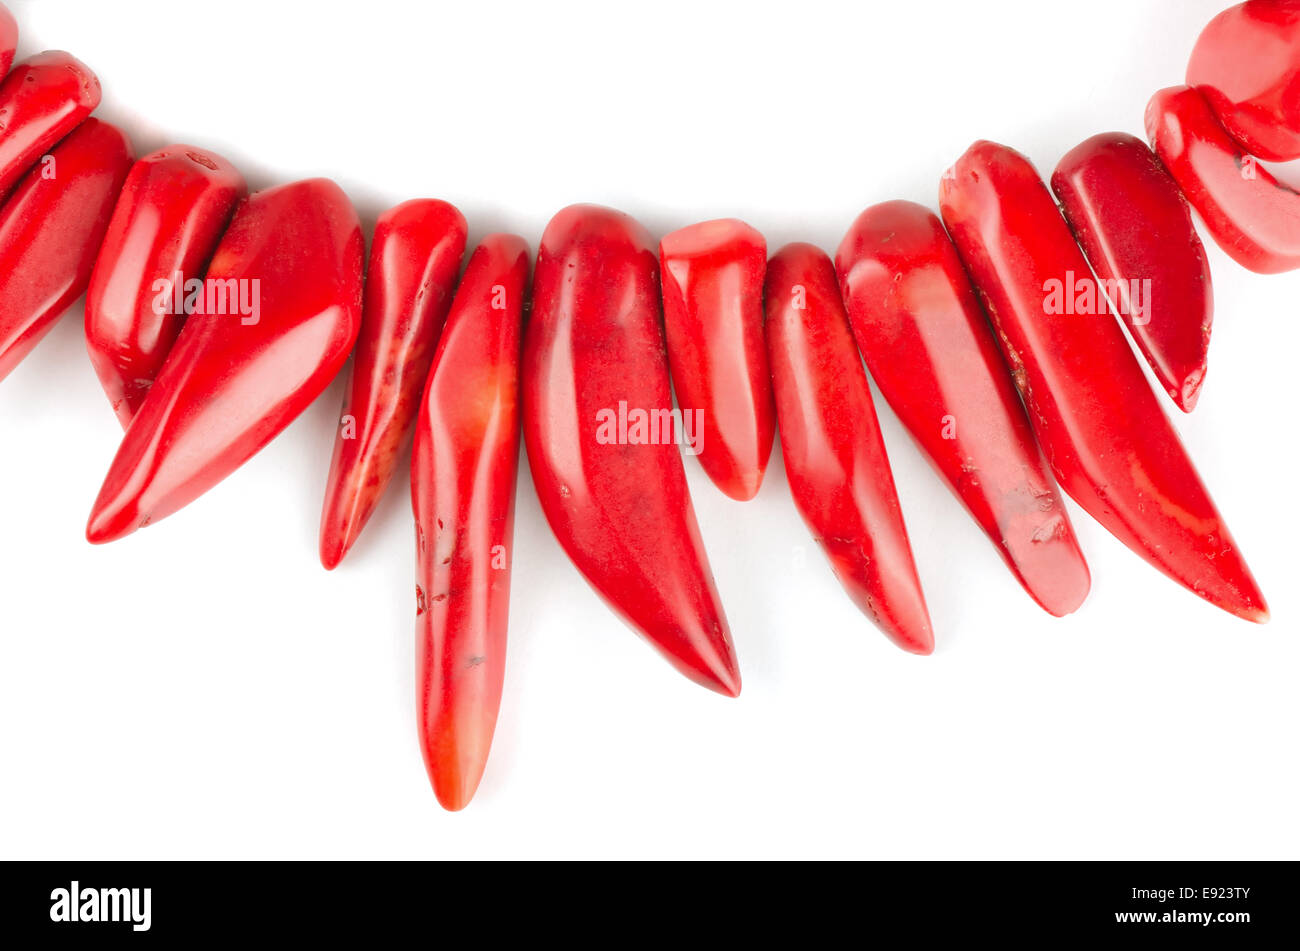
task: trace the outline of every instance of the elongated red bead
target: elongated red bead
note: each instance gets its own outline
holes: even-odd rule
[[[488,757],[503,691],[513,540],[514,501],[519,452],[519,379],[523,310],[529,267],[528,246],[515,235],[496,234],[487,236],[472,254],[445,325],[418,415],[412,462],[412,497],[417,527],[417,711],[423,757],[437,798],[449,811],[464,808],[476,792]]]
[[[133,160],[130,143],[117,127],[98,120],[87,120],[52,150],[50,165],[38,165],[24,177],[0,210],[0,380],[9,374],[85,291],[116,200]],[[54,174],[45,173],[52,166]]]
[[[140,159],[131,169],[116,205],[86,295],[85,332],[90,359],[118,418],[125,429],[143,402],[183,326],[187,301],[206,276],[208,263],[236,207],[248,192],[243,177],[229,162],[214,153],[188,145],[174,145]]]
[[[674,423],[659,297],[658,264],[648,232],[630,217],[599,206],[573,205],[559,212],[546,227],[539,249],[523,365],[524,438],[538,498],[554,534],[580,572],[615,611],[648,640],[687,678],[726,695],[737,696],[741,684],[728,625],[717,593],[689,494],[677,438],[701,435],[695,426]]]
[[[1189,413],[1195,406],[1205,376],[1213,312],[1213,296],[1209,264],[1187,204],[1175,182],[1144,142],[1128,134],[1106,133],[1086,140],[1061,159],[1050,182],[1077,240],[1156,377],[1180,409]]]
[[[776,423],[763,329],[762,290],[767,253],[765,240],[757,231],[739,220],[727,219],[698,223],[666,235],[660,242],[664,320],[672,379],[679,406],[700,411],[708,432],[698,459],[714,483],[727,495],[738,500],[750,500],[759,490],[773,445]]]
[[[1027,592],[1048,612],[1058,617],[1077,610],[1089,591],[1090,577],[1062,499],[1033,436],[1032,429],[966,273],[937,216],[919,204],[895,200],[869,208],[858,217],[842,241],[835,261],[843,297],[857,342],[879,390],[954,493],[961,499]]]
[[[829,256],[811,245],[798,243],[785,246],[768,262],[765,297],[768,346],[786,470],[795,504],[850,598],[898,646],[912,653],[929,654],[934,650],[934,638],[887,455],[861,359],[851,333]]]
[[[358,217],[346,195],[332,180],[311,179],[256,192],[241,206],[210,262],[205,310],[189,317],[156,382],[130,424],[106,476],[88,522],[86,538],[93,543],[111,542],[178,511],[228,476],[272,440],[315,400],[341,369],[355,341],[360,320],[363,238]]]
[[[396,469],[409,440],[462,261],[468,229],[464,218],[453,205],[434,199],[414,199],[388,210],[379,217],[370,251],[361,328],[354,353],[326,487],[319,530],[319,557],[326,570],[337,566],[356,541],[377,506]]]
[[[1211,603],[1242,618],[1262,623],[1268,616],[1264,598],[1162,408],[1120,326],[1102,302],[1080,290],[1075,307],[1062,307],[1061,288],[1088,280],[1088,265],[1047,189],[1030,162],[1014,150],[988,142],[976,142],[943,177],[940,188],[940,211],[958,252],[982,295],[1039,441],[1062,487],[1111,533],[1161,571]]]

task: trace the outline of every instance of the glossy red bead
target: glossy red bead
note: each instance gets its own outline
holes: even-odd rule
[[[1246,152],[1267,160],[1284,161],[1300,158],[1300,0],[1250,0],[1223,11],[1206,26],[1193,49],[1185,81],[1203,94],[1227,131]]]
[[[0,210],[0,336],[0,379],[8,375],[85,291],[116,200],[133,160],[129,141],[114,125],[89,119],[53,149],[50,162],[33,167]]]
[[[520,433],[519,387],[523,310],[530,262],[527,244],[515,235],[497,234],[487,236],[472,254],[446,322],[418,415],[412,462],[412,496],[417,528],[417,712],[423,757],[438,801],[450,811],[465,807],[476,791],[487,761],[503,692],[513,540],[513,520]]]
[[[355,341],[360,324],[363,238],[356,212],[339,186],[325,179],[312,179],[258,191],[241,205],[210,262],[207,281],[212,305],[189,317],[158,378],[126,432],[90,515],[86,537],[95,544],[116,540],[181,509],[225,478],[273,439],[321,393],[341,369]]]
[[[90,114],[98,106],[102,94],[98,79],[90,69],[70,54],[60,51],[47,51],[18,62],[0,84],[0,195],[7,193],[20,177]]]
[[[1180,409],[1189,413],[1195,406],[1205,376],[1213,312],[1213,296],[1209,264],[1187,204],[1176,183],[1144,142],[1126,133],[1106,133],[1088,139],[1062,158],[1050,182],[1077,240],[1156,377]]]
[[[940,189],[941,213],[956,248],[983,297],[1038,438],[1061,486],[1111,533],[1161,571],[1216,606],[1249,620],[1263,622],[1268,616],[1264,598],[1151,387],[1116,318],[1087,291],[1088,265],[1047,189],[1028,160],[1011,149],[988,142],[976,142],[943,177]],[[1078,295],[1062,300],[1062,287]]]
[[[560,211],[546,227],[539,249],[523,363],[523,433],[536,491],[550,527],[576,567],[615,611],[648,640],[684,675],[725,695],[737,696],[741,685],[728,625],[717,593],[689,494],[677,439],[690,428],[675,425],[659,299],[658,264],[648,232],[630,217],[606,208],[578,204]]]
[[[672,380],[679,407],[700,411],[708,433],[698,457],[707,474],[724,493],[737,500],[748,500],[758,493],[771,452],[776,424],[763,330],[762,293],[767,246],[761,234],[740,220],[724,219],[689,226],[665,236],[659,245],[665,329]]]
[[[465,247],[467,228],[463,215],[449,203],[431,199],[414,199],[388,210],[378,220],[370,252],[362,322],[343,405],[322,510],[319,538],[319,558],[327,570],[336,567],[353,545],[376,508],[409,441],[422,394],[454,290]]]
[[[918,654],[932,653],[934,637],[862,362],[845,314],[832,263],[822,250],[806,244],[789,244],[776,253],[767,266],[765,301],[769,354],[785,466],[795,504],[850,598],[900,648]]]
[[[1157,156],[1172,175],[1220,247],[1242,266],[1259,273],[1279,273],[1300,267],[1300,193],[1281,183],[1252,157],[1243,153],[1215,118],[1204,98],[1192,88],[1181,86],[1161,90],[1150,100],[1146,113],[1146,132]]]
[[[1061,496],[1036,443],[1029,422],[968,277],[938,218],[923,205],[895,200],[866,209],[852,224],[835,257],[842,293],[856,341],[881,393],[949,486],[987,534],[1014,575],[1039,605],[1057,617],[1078,609],[1089,591],[1090,577]]]
[[[185,321],[184,297],[206,276],[207,265],[239,201],[248,194],[244,179],[229,162],[212,152],[186,145],[173,145],[140,159],[131,169],[118,200],[93,273],[86,299],[85,328],[89,356],[119,421],[126,427],[144,400]]]

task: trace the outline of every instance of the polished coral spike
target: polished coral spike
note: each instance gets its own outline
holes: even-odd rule
[[[664,320],[672,380],[680,408],[700,412],[709,432],[698,458],[706,473],[725,494],[737,500],[750,500],[760,488],[774,441],[776,422],[763,330],[762,295],[767,246],[761,234],[740,220],[724,219],[692,225],[665,236],[660,243]]]
[[[197,301],[195,293],[206,275],[207,265],[237,205],[248,193],[243,177],[229,162],[212,152],[186,145],[173,145],[135,162],[124,184],[95,265],[85,304],[85,334],[91,361],[119,420],[125,429],[144,400],[182,328],[187,309]]]
[[[737,696],[741,683],[727,622],[717,593],[687,487],[678,441],[708,439],[708,430],[674,417],[660,311],[658,265],[647,231],[630,217],[606,208],[580,204],[562,210],[548,223],[539,248],[523,365],[524,439],[539,500],[553,531],[574,564],[614,610],[647,639],[686,677],[726,695]]]
[[[50,160],[58,172],[50,177],[40,165],[29,172],[0,210],[0,379],[6,376],[54,326],[58,319],[85,291],[116,200],[132,163],[131,144],[114,125],[89,119],[53,149]]]
[[[488,757],[503,691],[513,540],[513,517],[519,450],[519,377],[524,299],[529,269],[528,247],[521,237],[497,233],[486,237],[472,254],[445,325],[418,415],[412,462],[412,498],[416,521],[419,595],[417,601],[417,708],[423,757],[437,798],[449,811],[464,808],[476,792]]]
[[[851,333],[829,256],[809,244],[790,244],[781,249],[768,263],[765,296],[768,346],[786,470],[795,504],[852,601],[898,646],[912,653],[931,654],[934,638],[887,455],[861,359]]]
[[[940,188],[940,211],[957,250],[981,293],[1039,441],[1062,487],[1111,533],[1154,566],[1212,604],[1245,619],[1261,622],[1269,617],[1264,598],[1162,408],[1120,326],[1092,282],[1087,262],[1035,168],[1020,153],[990,142],[976,142],[943,177]]]
[[[939,219],[928,209],[912,202],[892,201],[868,208],[853,223],[840,245],[835,261],[843,297],[856,340],[880,391],[949,486],[975,518],[1026,591],[1048,612],[1059,617],[1077,610],[1089,591],[1090,577],[1061,496],[1036,443],[1029,422],[968,277]]]
[[[311,179],[255,192],[239,209],[209,265],[204,310],[189,317],[158,378],[126,432],[96,500],[87,527],[87,540],[100,544],[121,538],[186,506],[233,472],[290,424],[335,378],[352,348],[360,324],[363,238],[357,214],[342,189],[327,179]]]
[[[402,203],[380,215],[371,248],[362,321],[336,437],[320,522],[319,557],[326,570],[335,568],[351,548],[372,515],[392,477],[411,436],[421,396],[449,307],[465,248],[467,224],[457,208],[440,200],[418,199]]]
[[[1129,134],[1106,133],[1088,139],[1063,157],[1050,181],[1065,216],[1109,298],[1158,379],[1180,409],[1189,413],[1194,407],[1205,377],[1213,311],[1213,294],[1208,260],[1187,204],[1175,182],[1146,144]]]

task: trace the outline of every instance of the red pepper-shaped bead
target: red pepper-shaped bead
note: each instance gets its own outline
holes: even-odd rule
[[[1145,118],[1147,135],[1157,156],[1167,168],[1220,247],[1242,266],[1258,273],[1278,273],[1300,267],[1300,194],[1278,181],[1252,157],[1242,152],[1216,119],[1202,95],[1187,86],[1162,89],[1149,102]]]
[[[1157,568],[1208,601],[1240,617],[1261,622],[1268,618],[1264,599],[1118,324],[1102,301],[1079,286],[1090,279],[1088,265],[1035,168],[1016,151],[988,142],[977,142],[943,178],[940,191],[941,213],[956,248],[984,299],[1041,445],[1062,487],[1113,535]],[[1076,295],[1073,307],[1062,306],[1062,291]]]
[[[1186,82],[1203,94],[1230,135],[1249,153],[1270,161],[1288,161],[1300,157],[1300,0],[1250,0],[1223,11],[1206,26],[1195,45],[1187,71]]]
[[[0,78],[7,74],[13,62],[19,36],[18,25],[11,13],[4,4],[0,4]]]
[[[0,379],[4,378],[54,326],[60,316],[87,288],[97,253],[111,217],[113,206],[132,163],[131,144],[116,126],[89,119],[54,149],[51,162],[32,168],[0,210],[0,334]]]
[[[679,407],[700,411],[708,432],[698,459],[714,483],[728,496],[741,501],[753,498],[761,485],[774,440],[776,422],[763,330],[762,292],[767,246],[761,234],[743,222],[731,219],[699,223],[669,234],[659,243],[664,319],[671,375]]]
[[[410,436],[463,257],[467,231],[465,219],[454,206],[439,200],[414,199],[388,210],[379,217],[370,253],[362,322],[344,402],[322,509],[319,543],[320,561],[327,570],[337,566],[356,540],[378,504]]]
[[[244,179],[230,163],[214,153],[186,145],[174,145],[144,157],[131,168],[115,208],[92,275],[85,308],[85,333],[91,361],[120,422],[126,427],[143,402],[183,326],[186,292],[203,280],[209,260],[239,201],[248,194]]]
[[[312,179],[256,192],[240,206],[209,264],[202,312],[190,315],[157,380],[128,428],[87,523],[87,539],[94,543],[113,541],[179,510],[229,475],[281,432],[323,391],[342,367],[355,341],[360,321],[363,238],[357,215],[346,195],[331,180]]]
[[[716,591],[688,491],[677,438],[699,438],[698,416],[674,419],[660,308],[657,262],[649,234],[630,217],[606,208],[579,204],[560,211],[547,226],[539,248],[523,365],[524,439],[540,503],[554,533],[571,560],[608,604],[688,678],[729,696],[739,694],[740,680],[726,618]]]
[[[835,260],[842,294],[856,340],[878,388],[941,475],[990,538],[1015,576],[1039,605],[1057,617],[1075,611],[1089,592],[1090,576],[1061,497],[1039,449],[1009,373],[961,263],[939,219],[923,205],[896,200],[871,207],[858,217],[841,243]]]
[[[768,262],[765,294],[767,342],[785,466],[795,504],[851,599],[900,648],[920,655],[933,653],[933,633],[866,376],[843,307],[833,265],[824,251],[798,242],[784,247]]]
[[[486,237],[470,258],[444,329],[418,415],[412,462],[412,497],[417,529],[417,712],[423,757],[438,801],[449,811],[467,806],[478,786],[487,760],[503,691],[513,536],[513,519],[520,432],[518,386],[521,351],[523,302],[530,265],[527,243],[515,235],[497,234]]]
[[[69,133],[97,107],[101,98],[101,87],[95,74],[76,58],[63,51],[47,51],[19,62],[0,84],[0,196],[4,193],[56,143]]]
[[[1062,158],[1050,182],[1077,240],[1157,378],[1180,409],[1189,413],[1195,406],[1204,377],[1213,315],[1213,294],[1208,261],[1187,204],[1175,182],[1144,142],[1126,133],[1106,133],[1088,139]]]

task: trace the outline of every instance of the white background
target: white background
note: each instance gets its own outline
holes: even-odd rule
[[[85,356],[79,306],[0,387],[3,511],[0,577],[0,856],[33,858],[400,857],[1296,857],[1298,646],[1295,363],[1300,352],[1300,275],[1254,277],[1210,247],[1218,304],[1208,379],[1196,415],[1175,421],[1271,602],[1275,621],[1264,629],[1230,618],[1168,581],[1071,508],[1095,578],[1092,596],[1077,616],[1055,621],[1035,607],[881,402],[877,401],[940,647],[930,659],[898,652],[847,601],[793,509],[778,450],[756,501],[727,501],[688,458],[687,473],[743,666],[744,695],[730,702],[687,683],[613,617],[568,563],[543,521],[525,465],[521,473],[507,686],[494,752],[476,801],[456,816],[436,806],[416,747],[413,690],[414,556],[408,485],[401,475],[345,565],[330,575],[316,561],[317,523],[341,392],[338,384],[256,459],[190,508],[126,540],[96,549],[83,541],[84,522],[121,433]],[[571,201],[601,201],[637,215],[656,235],[711,216],[740,215],[765,233],[771,249],[800,238],[831,250],[863,206],[895,197],[934,203],[940,173],[977,137],[1022,148],[1045,174],[1080,139],[1113,128],[1138,133],[1149,94],[1180,81],[1195,37],[1222,2],[874,3],[434,4],[9,0],[22,32],[20,55],[63,47],[92,65],[105,85],[102,117],[124,124],[141,154],[178,140],[215,148],[237,163],[256,187],[319,174],[336,178],[371,223],[381,209],[412,196],[445,197],[463,209],[474,233],[516,229],[534,245],[550,215]]]

